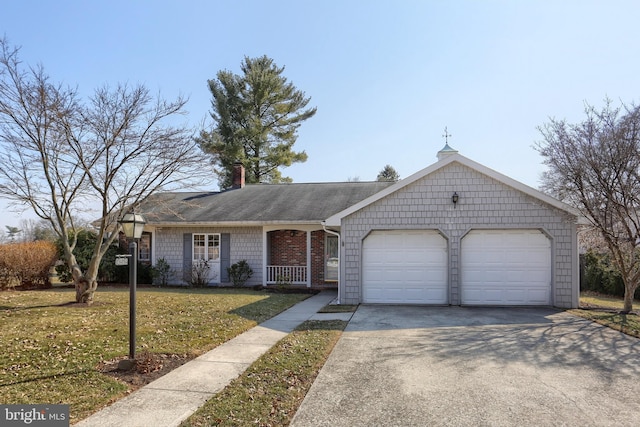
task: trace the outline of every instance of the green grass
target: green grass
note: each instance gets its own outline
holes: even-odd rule
[[[192,416],[182,423],[182,427],[209,426],[284,426],[288,425],[307,392],[330,353],[347,323],[342,321],[306,321],[293,332],[280,341],[246,370],[242,375],[233,381],[223,390],[212,398]]]
[[[582,292],[580,296],[580,301],[581,305],[608,308],[622,310],[624,305],[622,298],[612,296],[604,295],[592,292]],[[640,300],[634,300],[634,306],[635,310],[640,309]]]
[[[582,293],[580,299],[581,308],[567,311],[573,314],[590,320],[632,336],[640,337],[640,316],[634,313],[626,314],[619,313],[623,308],[624,304],[622,298],[608,296],[591,293]],[[640,301],[634,300],[634,307],[636,312],[640,306]]]
[[[346,313],[355,312],[358,307],[358,305],[335,305],[329,304],[324,307],[317,312],[320,313]]]
[[[71,421],[76,421],[129,392],[129,386],[97,371],[98,363],[127,355],[129,342],[129,294],[127,289],[98,288],[93,307],[64,304],[74,300],[74,289],[40,291],[0,292],[0,347],[0,404],[34,403],[70,403]],[[270,294],[248,290],[140,289],[137,295],[137,352],[184,354],[194,357],[207,351],[277,314],[308,296],[297,294]]]

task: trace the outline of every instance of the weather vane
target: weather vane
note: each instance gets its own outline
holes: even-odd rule
[[[448,137],[451,137],[452,135],[448,133],[447,127],[445,127],[445,133],[441,136],[445,138],[445,143],[448,144]]]

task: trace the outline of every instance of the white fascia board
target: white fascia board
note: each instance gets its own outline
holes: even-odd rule
[[[406,178],[401,180],[373,195],[350,207],[327,218],[326,223],[327,226],[336,227],[341,225],[341,219],[377,201],[414,182],[444,166],[452,162],[454,157],[458,155],[449,155],[442,160],[431,165],[421,170]]]
[[[439,161],[394,184],[350,207],[327,218],[326,223],[327,226],[336,227],[341,225],[341,219],[381,199],[450,164],[456,162],[477,171],[521,192],[579,218],[579,214],[570,206],[529,186],[458,154],[451,154]]]
[[[299,226],[312,225],[317,226],[321,226],[321,220],[316,221],[246,221],[226,222],[222,221],[216,222],[173,222],[151,221],[147,223],[148,225],[162,228],[171,227],[231,227],[260,227],[272,225],[280,226],[284,225]]]
[[[461,158],[460,163],[494,179],[504,184],[522,192],[530,196],[538,199],[558,209],[566,212],[577,217],[579,215],[573,207],[550,196],[540,191],[509,177],[465,157],[460,155],[455,155]]]

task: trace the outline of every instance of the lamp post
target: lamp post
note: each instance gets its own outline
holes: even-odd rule
[[[118,366],[122,369],[131,369],[135,364],[136,321],[136,298],[137,276],[137,240],[141,238],[146,221],[143,216],[131,211],[123,216],[119,222],[127,239],[130,240],[129,248],[130,252],[129,278],[130,292],[130,322],[129,345],[129,360]]]

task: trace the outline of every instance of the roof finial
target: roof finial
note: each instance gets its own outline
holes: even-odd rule
[[[451,137],[452,135],[448,133],[448,130],[446,126],[445,127],[445,133],[441,136],[445,138],[445,143],[448,144],[448,137]]]
[[[452,136],[452,135],[448,133],[448,129],[449,128],[445,127],[445,133],[441,136],[446,139],[445,140],[445,145],[437,154],[437,156],[438,160],[442,160],[443,158],[453,154],[455,154],[459,152],[448,145],[448,138]]]

